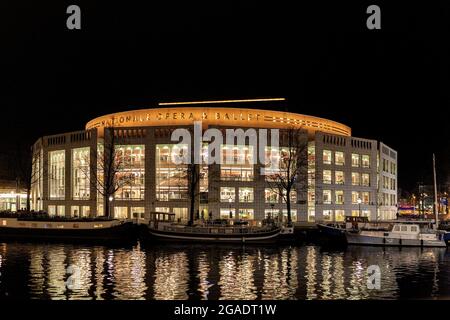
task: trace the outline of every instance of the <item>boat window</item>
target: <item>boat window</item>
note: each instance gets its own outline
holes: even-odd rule
[[[403,232],[407,232],[407,226],[401,226],[401,231]]]
[[[394,231],[400,231],[400,229],[398,225],[394,227]]]
[[[411,226],[411,231],[413,232],[417,232],[417,226]]]
[[[2,223],[3,226],[6,226],[7,225],[7,221],[5,220],[3,220]]]

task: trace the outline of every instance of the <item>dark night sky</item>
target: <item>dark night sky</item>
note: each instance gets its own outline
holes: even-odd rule
[[[114,4],[108,1],[8,1],[0,3],[1,107],[0,146],[5,147],[18,141],[30,143],[42,135],[82,129],[88,120],[105,113],[152,106],[158,101],[268,97],[284,96],[288,99],[288,110],[334,119],[352,127],[355,136],[381,140],[399,151],[400,187],[412,188],[418,180],[428,181],[431,170],[431,153],[436,151],[440,178],[448,177],[450,158],[449,154],[450,50],[450,5],[447,1],[425,2],[396,1],[396,6],[381,2],[317,1],[299,6],[292,3],[252,1],[147,1],[146,5],[129,1]],[[66,30],[66,7],[77,3],[82,9],[82,31]],[[366,30],[367,5],[379,4],[382,11],[382,31]]]

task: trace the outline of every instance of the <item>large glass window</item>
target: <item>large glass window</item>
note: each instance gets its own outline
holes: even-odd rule
[[[246,202],[253,202],[254,200],[254,193],[253,188],[246,188],[243,187],[239,188],[239,202],[243,203]]]
[[[90,197],[90,158],[90,150],[89,146],[84,148],[80,148],[72,149],[72,197],[74,200],[83,199],[89,199]]]
[[[221,187],[220,190],[220,201],[223,202],[230,202],[234,203],[235,201],[235,188],[233,187]]]
[[[276,191],[270,188],[266,188],[265,191],[265,203],[278,203],[279,201],[279,193]]]
[[[342,190],[336,190],[335,193],[335,203],[338,204],[344,204],[344,191]]]
[[[297,194],[296,190],[291,190],[290,195],[290,199],[291,203],[293,203],[297,202]],[[286,203],[286,190],[282,190],[283,197],[282,198],[282,203]]]
[[[362,155],[362,167],[365,168],[370,168],[370,156],[368,155]]]
[[[297,220],[297,210],[295,209],[291,209],[291,218],[292,222],[296,222]],[[284,222],[287,222],[288,218],[286,217],[288,216],[287,213],[287,209],[283,209],[282,211],[283,219]]]
[[[189,219],[189,215],[188,208],[184,207],[179,207],[181,208],[173,208],[173,212],[175,215],[175,220],[179,222],[187,222]]]
[[[131,207],[131,218],[136,219],[144,219],[145,207]]]
[[[254,167],[253,150],[253,146],[240,145],[236,146],[230,145],[221,145],[221,158],[222,162],[221,167],[221,180],[228,181],[252,181],[254,177]]]
[[[359,192],[355,191],[352,191],[352,202],[353,204],[357,204],[358,203],[358,199],[360,199],[360,195]]]
[[[323,220],[325,221],[329,221],[333,220],[333,210],[323,210]]]
[[[114,207],[114,215],[115,219],[127,219],[128,217],[128,207],[124,207],[120,206],[121,207]]]
[[[359,167],[360,165],[360,158],[359,154],[352,154],[352,167]]]
[[[240,210],[239,208],[239,218],[242,219],[246,219],[253,220],[254,218],[254,209],[249,208],[249,209],[244,208],[246,209],[241,208]]]
[[[331,164],[332,162],[332,152],[329,150],[323,150],[323,164]]]
[[[49,187],[50,199],[64,200],[65,196],[65,152],[66,151],[62,150],[55,151],[49,152]]]
[[[339,151],[336,151],[335,154],[335,164],[338,165],[343,165],[345,164],[345,160],[344,153]]]
[[[369,204],[370,202],[370,192],[362,192],[362,202],[365,204]]]
[[[268,219],[278,219],[279,213],[279,209],[265,209],[265,218]]]
[[[362,174],[362,185],[365,186],[370,186],[370,175],[368,174]]]
[[[323,170],[323,184],[331,184],[332,182],[332,174],[331,170]]]
[[[345,210],[335,210],[335,220],[338,221],[344,221],[345,217]]]
[[[121,200],[143,200],[145,191],[145,145],[121,145],[116,147],[119,166],[118,179],[124,181],[115,194],[115,198]]]
[[[339,184],[341,185],[345,183],[344,172],[342,171],[335,171],[335,184]]]
[[[182,157],[188,153],[188,146],[186,145],[180,146],[172,144],[157,144],[156,149],[155,163],[156,169],[156,176],[155,180],[156,184],[156,197],[158,201],[181,200],[187,199],[188,195],[188,168],[187,164],[176,164],[173,160],[175,155]]]
[[[360,185],[360,173],[354,172],[352,172],[352,185]]]
[[[323,190],[323,203],[326,204],[331,204],[332,200],[332,194],[331,190]]]
[[[220,208],[220,219],[234,219],[236,216],[235,217],[236,209],[234,208]]]

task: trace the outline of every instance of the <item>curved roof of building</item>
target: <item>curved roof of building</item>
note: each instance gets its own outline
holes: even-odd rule
[[[312,133],[318,131],[347,136],[351,136],[351,128],[343,124],[323,118],[300,114],[280,111],[263,110],[259,109],[227,108],[221,107],[178,106],[174,107],[170,107],[134,110],[109,114],[95,118],[86,124],[86,129],[110,127],[134,127],[157,126],[179,126],[192,125],[194,121],[202,121],[204,126],[223,126],[238,127],[269,128],[286,128],[292,126],[301,126]]]

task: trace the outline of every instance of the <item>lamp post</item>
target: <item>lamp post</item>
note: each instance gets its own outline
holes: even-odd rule
[[[108,210],[110,217],[112,213],[111,214],[112,204],[113,199],[114,199],[112,195],[110,195],[108,199],[109,200],[108,204],[109,206],[109,210]]]
[[[229,216],[231,220],[233,217],[232,211],[231,208],[232,198],[230,194],[229,201]]]
[[[357,201],[359,208],[359,217],[361,217],[361,207],[362,199],[360,198],[358,198]]]

